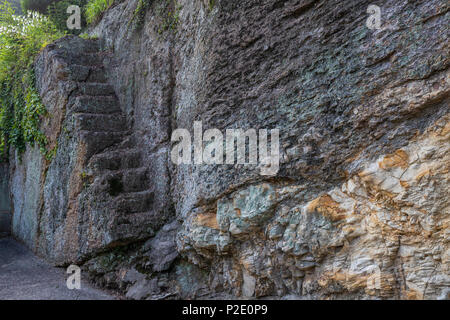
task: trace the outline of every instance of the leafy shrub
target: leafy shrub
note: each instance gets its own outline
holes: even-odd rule
[[[4,0],[0,5],[0,154],[6,155],[9,146],[14,146],[20,155],[25,149],[27,144],[34,145],[36,142],[44,153],[47,141],[45,136],[39,129],[40,118],[45,115],[45,109],[40,100],[40,96],[35,88],[35,82],[33,68],[34,59],[37,53],[48,44],[61,37],[65,34],[59,31],[49,19],[41,14],[30,11],[25,16],[17,16],[8,1]]]
[[[104,11],[106,11],[114,2],[114,0],[89,0],[85,7],[85,11],[86,19],[87,23],[90,24],[95,23],[100,18]]]

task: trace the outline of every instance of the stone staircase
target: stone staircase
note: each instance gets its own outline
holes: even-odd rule
[[[149,171],[142,159],[142,149],[138,144],[138,140],[132,131],[125,115],[121,109],[113,87],[107,83],[107,79],[102,61],[105,53],[93,50],[86,52],[71,59],[72,64],[68,65],[69,77],[77,83],[77,90],[71,95],[66,118],[72,118],[75,130],[80,135],[80,143],[85,149],[82,179],[86,182],[86,186],[78,197],[79,202],[86,204],[81,208],[83,219],[95,226],[98,234],[89,234],[85,236],[88,242],[101,242],[100,248],[145,239],[153,235],[156,226],[161,225],[164,221],[158,221],[153,209],[154,191],[149,175]]]
[[[159,223],[154,215],[153,208],[154,191],[149,176],[149,170],[142,163],[141,152],[136,144],[136,140],[134,136],[129,136],[122,142],[92,156],[88,164],[89,174],[95,177],[91,187],[93,193],[107,195],[110,207],[116,213],[110,222],[111,227],[110,229],[111,241],[121,241],[121,242],[145,238],[153,234],[153,227]]]

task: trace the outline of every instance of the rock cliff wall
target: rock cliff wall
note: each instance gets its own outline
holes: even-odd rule
[[[46,48],[35,63],[39,90],[52,116],[42,124],[56,152],[51,162],[42,158],[37,151],[29,148],[22,163],[11,158],[11,182],[14,205],[13,232],[43,256],[61,266],[78,262],[96,283],[117,289],[136,299],[223,297],[372,298],[431,299],[446,298],[450,288],[449,211],[449,45],[449,5],[441,1],[323,1],[319,0],[151,1],[141,24],[134,19],[138,1],[129,0],[111,7],[91,32],[99,41],[67,37]],[[179,127],[193,132],[194,121],[201,121],[204,129],[280,129],[280,169],[274,177],[262,176],[257,165],[175,165],[170,161],[171,133]],[[370,30],[366,25],[368,5],[377,3],[382,10],[380,30]]]
[[[4,164],[0,164],[0,237],[3,237],[9,235],[11,230],[11,213],[12,213],[10,201],[9,182],[9,170],[8,166]]]

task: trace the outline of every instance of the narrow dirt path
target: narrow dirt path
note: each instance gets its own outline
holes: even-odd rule
[[[0,239],[0,300],[107,300],[115,299],[116,298],[107,293],[97,289],[82,281],[82,285],[80,290],[69,290],[66,285],[66,277],[65,270],[53,267],[44,261],[34,256],[32,252],[22,245],[10,238]]]

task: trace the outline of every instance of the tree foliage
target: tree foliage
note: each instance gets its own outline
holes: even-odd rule
[[[35,87],[35,83],[33,63],[36,55],[47,45],[65,34],[57,29],[50,19],[37,12],[28,11],[26,15],[20,16],[15,14],[15,10],[7,0],[0,3],[0,154],[6,157],[9,146],[14,146],[20,155],[25,149],[27,144],[38,144],[44,153],[47,141],[45,136],[39,129],[40,120],[45,114],[45,109],[41,102],[40,97]]]

